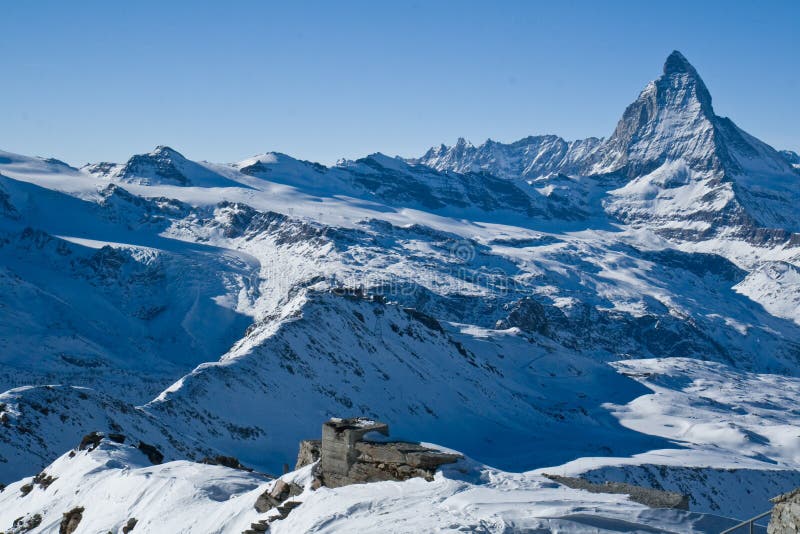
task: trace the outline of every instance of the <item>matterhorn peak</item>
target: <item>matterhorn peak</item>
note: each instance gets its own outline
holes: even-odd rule
[[[697,75],[696,71],[683,54],[676,50],[674,50],[668,57],[664,65],[663,72],[665,75],[676,74],[690,74]]]
[[[716,118],[711,103],[711,95],[696,70],[680,52],[673,50],[664,64],[663,75],[646,86],[638,98],[626,109],[613,134],[605,144],[599,164],[592,169],[595,173],[614,172],[624,169],[626,174],[631,177],[650,172],[667,161],[682,159],[695,169],[701,171],[720,170],[720,150],[717,137]]]
[[[689,104],[694,100],[699,103],[703,113],[710,116],[714,115],[711,103],[711,95],[697,71],[679,51],[675,50],[666,59],[663,69],[663,75],[655,83],[662,93],[678,92],[680,97],[677,102],[684,105]],[[671,99],[665,99],[668,103]]]

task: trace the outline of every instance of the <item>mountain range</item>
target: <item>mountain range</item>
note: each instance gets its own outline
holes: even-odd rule
[[[129,517],[138,517],[139,530],[156,532],[164,514],[179,505],[188,511],[172,517],[191,532],[238,532],[257,515],[249,499],[270,483],[266,477],[198,463],[203,457],[232,456],[260,473],[276,473],[294,461],[298,441],[317,434],[320,423],[333,416],[363,415],[388,422],[397,436],[459,450],[469,458],[463,473],[438,475],[435,481],[304,492],[304,504],[278,532],[369,530],[367,509],[378,510],[417,533],[421,515],[442,531],[506,532],[508,528],[615,531],[621,524],[702,533],[769,508],[769,498],[800,485],[800,415],[800,156],[776,150],[714,113],[710,92],[693,66],[678,52],[671,53],[660,75],[628,106],[610,137],[567,141],[551,134],[513,142],[440,145],[413,159],[374,154],[330,167],[269,152],[228,165],[191,160],[165,145],[120,164],[103,162],[75,168],[57,160],[0,152],[0,387],[0,519],[0,530],[22,517],[45,518],[30,532],[50,532],[70,507],[86,506],[86,522],[97,531],[121,528]],[[690,494],[690,512],[676,515],[592,500],[583,492],[554,488],[543,472],[580,476],[593,481],[623,481]],[[151,467],[134,447],[106,442],[95,451],[69,452],[91,431],[114,432],[158,447],[167,463]],[[19,490],[43,470],[58,481],[23,496]],[[171,479],[175,485],[157,506],[152,503]],[[117,503],[101,512],[102,497]],[[136,479],[137,495],[124,492]],[[92,487],[91,498],[75,490]]]

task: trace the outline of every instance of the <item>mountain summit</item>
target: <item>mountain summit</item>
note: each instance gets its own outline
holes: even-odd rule
[[[547,185],[556,174],[576,178],[602,177],[608,194],[604,202],[606,212],[627,222],[652,226],[663,234],[665,222],[670,221],[670,236],[694,240],[719,232],[732,232],[753,239],[785,239],[785,233],[755,231],[765,228],[791,232],[800,232],[800,216],[795,208],[800,199],[800,174],[787,157],[739,128],[730,119],[714,114],[711,94],[697,71],[680,51],[673,51],[666,59],[661,76],[647,85],[636,100],[626,108],[612,135],[606,139],[591,138],[568,142],[556,136],[529,137],[510,144],[489,141],[477,147],[463,141],[452,147],[441,146],[430,150],[422,157],[410,161],[437,169],[461,172],[481,171],[512,180],[524,180],[542,192],[549,192]]]
[[[158,145],[151,153],[134,155],[124,164],[103,163],[91,164],[84,167],[84,171],[94,176],[111,179],[130,184],[145,185],[189,186],[212,187],[236,187],[242,185],[231,180],[208,167],[188,159],[176,150],[166,145]]]
[[[716,132],[710,94],[696,70],[680,52],[674,51],[666,60],[661,77],[647,85],[638,98],[626,109],[613,134],[598,151],[599,160],[590,170],[596,173],[622,171],[631,178],[651,171],[669,160],[683,159],[694,169],[704,171],[719,169],[721,164],[717,154]]]
[[[674,50],[668,57],[665,62],[663,70],[664,75],[681,74],[689,74],[698,77],[697,72],[682,53],[676,50]]]

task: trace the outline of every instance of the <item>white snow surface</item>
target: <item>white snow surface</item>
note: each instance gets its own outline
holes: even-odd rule
[[[306,490],[293,500],[303,503],[285,519],[272,522],[270,533],[321,532],[411,533],[430,532],[505,532],[552,531],[569,533],[588,532],[709,532],[731,523],[719,517],[681,511],[652,509],[628,500],[626,495],[594,493],[567,488],[533,473],[514,474],[496,470],[467,459],[438,472],[431,483],[419,478],[401,482],[385,482],[314,491],[310,487],[312,465],[282,476],[283,481],[299,483]],[[55,480],[46,487],[36,483],[27,495],[20,490],[33,479],[25,479],[7,486],[0,496],[0,525],[9,526],[21,517],[23,522],[38,514],[42,521],[28,533],[57,532],[64,511],[83,508],[78,532],[120,532],[129,519],[136,518],[136,533],[240,533],[252,523],[275,513],[258,514],[253,506],[258,495],[275,484],[266,476],[223,467],[180,461],[151,466],[146,457],[132,446],[103,441],[96,450],[66,453],[43,471]]]

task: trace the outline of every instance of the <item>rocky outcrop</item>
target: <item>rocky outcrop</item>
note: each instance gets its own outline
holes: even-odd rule
[[[125,442],[126,438],[123,434],[117,433],[109,433],[108,436],[109,440],[115,443],[122,444]]]
[[[419,477],[431,480],[437,468],[442,465],[456,462],[462,456],[427,448],[417,443],[398,441],[387,441],[380,438],[389,436],[389,425],[366,418],[338,419],[334,418],[324,424],[321,446],[320,466],[318,476],[322,484],[329,487],[337,487],[352,484],[392,480],[404,480]]]
[[[300,443],[295,469],[299,469],[307,465],[309,465],[319,460],[321,455],[321,440],[302,440]]]
[[[64,513],[59,529],[59,534],[70,534],[75,533],[82,518],[82,515],[84,511],[84,507],[76,507],[68,512]]]
[[[287,500],[275,508],[278,513],[262,520],[252,523],[250,529],[244,531],[243,534],[258,534],[269,531],[270,525],[272,523],[286,518],[292,511],[303,503],[297,501]]]
[[[93,431],[83,437],[78,447],[78,450],[86,450],[90,452],[96,448],[100,443],[102,439],[103,435],[101,432]]]
[[[33,479],[33,483],[39,485],[43,489],[47,489],[57,478],[50,475],[43,471],[36,475]]]
[[[15,519],[10,529],[3,531],[7,534],[22,534],[31,531],[40,525],[43,519],[40,513],[21,517]]]
[[[140,441],[138,445],[138,449],[148,457],[148,458],[154,465],[162,463],[164,456],[155,446]]]
[[[252,523],[250,529],[244,531],[243,534],[257,534],[269,531],[269,526],[272,522],[285,519],[292,510],[302,503],[290,499],[303,493],[303,488],[294,482],[287,482],[279,478],[272,486],[259,496],[255,504],[256,510],[260,513],[264,513],[274,509],[278,513],[271,515],[265,519]]]
[[[279,478],[272,487],[261,494],[257,499],[255,505],[255,509],[260,513],[264,513],[283,504],[288,498],[302,494],[303,488],[293,482],[286,482]]]
[[[783,494],[772,499],[774,505],[770,519],[767,532],[769,534],[795,534],[800,532],[800,487],[790,492]]]
[[[600,484],[590,482],[581,478],[544,474],[547,478],[571,488],[584,490],[594,493],[628,494],[630,500],[654,508],[670,508],[684,510],[689,510],[689,497],[680,493],[658,490],[630,484],[617,482],[607,482]]]

